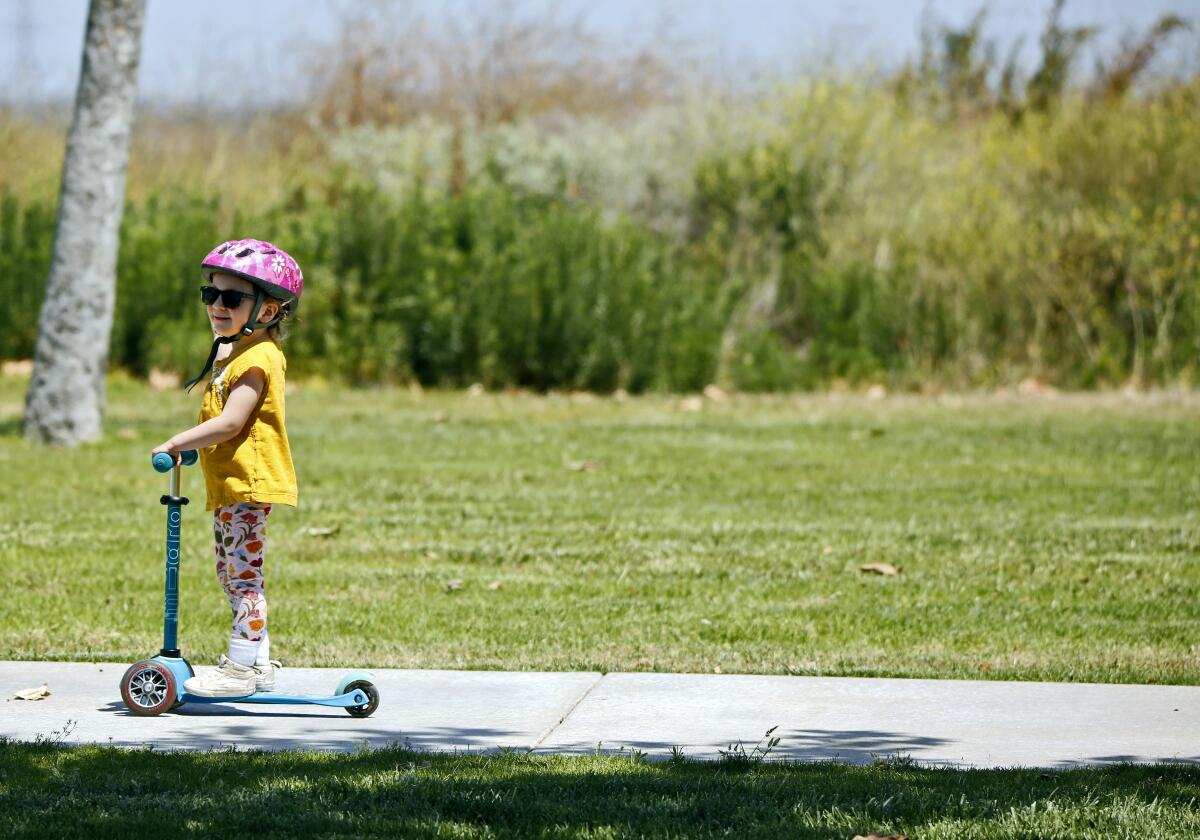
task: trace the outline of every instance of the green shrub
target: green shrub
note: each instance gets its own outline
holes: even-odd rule
[[[306,293],[288,345],[291,371],[359,383],[418,381],[426,385],[691,391],[714,381],[749,390],[816,388],[837,380],[912,386],[931,379],[956,387],[1000,384],[1033,375],[1070,387],[1194,382],[1200,343],[1200,169],[1200,82],[1192,80],[1133,97],[1100,100],[1067,90],[1042,109],[960,108],[856,81],[817,81],[785,86],[756,102],[654,111],[623,134],[592,119],[551,127],[531,123],[465,131],[423,122],[416,130],[348,130],[257,205],[227,206],[236,197],[169,184],[140,185],[123,221],[111,363],[141,375],[156,367],[190,371],[200,364],[210,339],[195,291],[199,258],[221,238],[252,235],[272,239],[292,251],[306,271]],[[31,356],[54,230],[53,200],[34,190],[0,195],[0,357]]]

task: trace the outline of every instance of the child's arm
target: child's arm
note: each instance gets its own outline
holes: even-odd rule
[[[221,414],[176,435],[152,450],[152,454],[163,452],[176,456],[183,451],[211,446],[233,438],[243,429],[259,400],[265,386],[265,375],[259,368],[252,368],[240,377],[232,389]]]

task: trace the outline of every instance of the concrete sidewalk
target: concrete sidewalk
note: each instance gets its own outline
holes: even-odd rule
[[[419,671],[375,669],[382,705],[370,719],[355,719],[341,710],[316,706],[190,705],[152,719],[130,715],[119,698],[118,682],[127,664],[0,662],[0,697],[46,682],[52,695],[40,701],[8,701],[0,709],[0,737],[174,749],[237,748],[353,750],[363,745],[400,744],[427,750],[485,751],[506,748],[543,753],[587,754],[633,748],[660,759],[679,746],[687,757],[713,759],[739,742],[748,754],[772,726],[780,740],[771,757],[865,763],[877,757],[904,756],[922,764],[980,768],[1023,766],[1057,768],[1124,761],[1200,763],[1200,687],[719,675]],[[279,672],[280,691],[332,693],[341,672],[335,670],[298,668]]]

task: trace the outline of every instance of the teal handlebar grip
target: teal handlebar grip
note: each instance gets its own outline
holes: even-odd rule
[[[164,473],[168,472],[174,467],[175,463],[174,458],[167,453],[156,453],[152,459],[152,465],[157,472]],[[198,459],[198,454],[196,450],[187,450],[180,453],[181,465],[188,466],[195,464]]]

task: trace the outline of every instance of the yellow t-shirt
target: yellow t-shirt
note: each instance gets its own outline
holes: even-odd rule
[[[297,505],[297,484],[285,426],[284,383],[286,361],[281,349],[273,340],[264,339],[214,364],[210,380],[203,397],[199,417],[200,422],[219,416],[232,389],[242,375],[254,368],[260,369],[265,376],[265,386],[258,404],[239,433],[225,442],[200,450],[200,459],[206,482],[207,510],[242,502]]]

